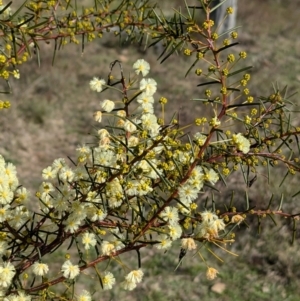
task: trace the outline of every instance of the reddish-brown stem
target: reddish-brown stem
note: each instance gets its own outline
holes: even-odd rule
[[[127,252],[134,250],[138,250],[148,245],[148,244],[143,243],[133,246],[126,247],[120,250],[115,252],[109,256],[104,255],[99,257],[88,263],[80,267],[80,272],[81,272],[95,265],[112,257],[115,257]],[[59,277],[55,279],[41,284],[37,286],[33,287],[29,289],[24,289],[27,293],[31,293],[42,290],[66,280],[66,278],[62,276]],[[12,293],[16,293],[13,291],[9,292]]]

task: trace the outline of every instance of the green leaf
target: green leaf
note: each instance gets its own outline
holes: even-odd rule
[[[245,190],[246,205],[246,210],[249,210],[249,206],[250,208],[249,203],[249,199],[248,190]]]
[[[228,87],[227,90],[229,91],[233,91],[240,92],[240,89],[236,88]],[[249,105],[249,104],[248,103],[248,105]]]
[[[164,39],[165,38],[162,34],[162,36],[158,38],[155,38],[155,41],[151,43],[148,47],[149,48],[155,45]]]
[[[188,75],[191,70],[196,64],[199,60],[200,59],[196,59],[194,62],[187,71],[185,75],[185,77]]]
[[[294,136],[297,142],[298,152],[300,155],[300,147],[298,135],[296,135]]]
[[[34,19],[34,18],[33,14],[31,17],[22,22],[15,27],[18,28],[19,28],[25,24],[30,22],[30,21]],[[48,23],[46,22],[48,21],[44,22],[44,23]]]
[[[224,185],[227,186],[226,180],[225,179],[222,173],[218,171],[218,173]]]
[[[279,206],[277,210],[279,211],[282,210],[283,201],[284,195],[282,194],[281,193],[281,197]]]
[[[245,103],[241,104],[235,104],[227,106],[227,109],[233,108],[246,106],[246,107],[250,106],[259,105],[259,103]]]
[[[84,52],[85,43],[84,39],[85,41],[84,37],[85,39],[85,35],[83,32],[82,37],[82,49],[81,50],[83,55]]]
[[[234,201],[234,193],[235,193],[232,189],[231,197],[230,201],[229,208],[233,207]]]
[[[3,7],[0,11],[0,15],[7,10],[7,9],[12,3],[12,1],[11,1]]]
[[[233,28],[231,28],[225,32],[224,32],[220,34],[219,33],[219,38],[228,34],[232,32],[233,31],[238,30],[236,29],[243,27],[241,26],[237,26]]]
[[[203,86],[213,84],[220,84],[220,81],[209,81],[211,82],[207,82],[196,85],[198,86]]]
[[[205,9],[201,6],[189,6],[191,5],[187,6],[190,8],[197,9],[203,9],[201,10]]]
[[[228,74],[227,78],[228,77],[230,77],[244,71],[248,70],[252,68],[252,66],[247,66],[249,67],[245,67],[243,68]]]
[[[273,201],[273,195],[274,197],[273,193],[269,201],[269,203],[267,207],[267,210],[269,210]]]
[[[19,14],[19,13],[26,4],[27,4],[28,0],[25,0],[23,4],[11,15],[10,19],[12,19]]]
[[[18,53],[17,50],[16,41],[15,32],[13,28],[11,30],[12,41],[13,47],[13,52],[15,56],[15,57],[17,61],[18,55],[17,57]]]
[[[217,188],[208,182],[207,182],[203,185],[207,187],[208,187],[213,190],[217,192],[220,192]]]
[[[297,94],[299,93],[297,91],[295,92],[290,95],[285,98],[288,99],[292,97]],[[287,102],[293,104],[295,103],[293,102]]]
[[[271,214],[266,215],[271,219],[276,226],[277,226],[277,224],[274,218]]]
[[[227,0],[224,0],[212,8],[210,9],[210,13],[211,13],[225,3]]]
[[[210,102],[207,98],[205,99],[198,98],[196,99],[196,98],[191,100],[195,101],[199,101],[206,102]]]
[[[144,160],[146,160],[146,161],[152,168],[156,173],[165,185],[168,186],[172,187],[172,186],[171,182],[160,173],[155,167],[152,163],[150,159],[149,161],[145,156]]]
[[[176,168],[178,172],[178,175],[179,173],[182,177],[181,167],[180,169],[180,164],[178,164],[178,161],[173,158],[172,159],[173,164],[174,163]]]
[[[174,47],[173,48],[164,58],[160,63],[162,64],[165,60],[173,54],[177,49],[178,48],[184,43],[184,40],[183,40]]]
[[[214,52],[217,53],[218,53],[226,49],[234,46],[240,44],[237,42],[235,43],[233,43],[225,46],[221,48]]]
[[[28,42],[23,31],[20,31],[20,35],[21,33],[23,43],[25,44],[26,50],[29,54],[31,57],[31,50],[28,44]]]
[[[47,18],[46,20],[39,23],[33,25],[27,28],[29,29],[27,30],[31,30],[35,28],[41,27],[43,25],[48,23],[49,21]],[[26,20],[26,21],[30,20],[29,21],[33,18],[35,17],[33,15],[32,18]],[[22,24],[24,24],[23,22]]]
[[[153,11],[156,17],[156,19],[163,27],[164,25],[164,24],[160,17],[159,16],[153,8]]]
[[[258,222],[258,234],[262,233],[261,232],[261,217],[259,216],[257,216]]]
[[[293,244],[295,240],[296,234],[296,220],[297,219],[293,218],[293,232],[292,239],[291,243]]]
[[[191,14],[190,13],[189,7],[186,1],[187,0],[184,0],[185,4],[189,17],[190,20],[194,19],[193,18]]]
[[[300,194],[300,190],[293,195],[292,194],[292,198]]]
[[[187,20],[188,18],[184,15],[180,12],[182,11],[179,11],[174,8],[172,9],[180,16],[178,17],[182,17]]]
[[[272,152],[275,153],[284,145],[286,145],[286,147],[292,151],[291,147],[289,145],[286,141],[288,141],[290,137],[290,135],[288,135],[285,139],[281,139],[282,141],[282,143]]]
[[[157,60],[159,60],[172,46],[174,42],[175,41],[170,41],[170,42],[165,48],[159,56]]]
[[[240,163],[240,166],[244,180],[245,184],[249,183],[248,182],[248,180],[246,179],[244,167],[242,163]]]
[[[206,1],[202,0],[200,0],[202,7],[203,10],[204,8],[205,14],[207,14],[207,6]]]

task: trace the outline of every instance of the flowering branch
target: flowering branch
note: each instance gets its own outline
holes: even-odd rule
[[[126,290],[133,290],[143,280],[139,250],[151,245],[160,250],[168,250],[180,239],[179,265],[189,251],[196,252],[207,266],[206,278],[213,280],[219,272],[207,264],[200,250],[205,247],[213,255],[212,246],[234,255],[225,245],[234,242],[233,229],[246,221],[248,215],[255,215],[259,218],[275,215],[290,219],[295,223],[299,215],[281,211],[282,199],[278,209],[247,208],[239,212],[232,206],[221,210],[216,208],[213,199],[211,209],[201,195],[217,190],[216,185],[230,177],[238,170],[243,174],[248,190],[259,175],[261,169],[275,167],[279,160],[287,169],[287,173],[294,174],[300,170],[299,159],[289,142],[295,140],[298,148],[299,128],[292,125],[288,106],[293,104],[285,98],[284,91],[275,91],[268,97],[255,100],[247,86],[250,80],[249,67],[236,69],[239,61],[247,58],[246,51],[237,54],[223,54],[236,44],[237,34],[235,30],[220,43],[220,38],[210,17],[211,1],[201,1],[206,17],[202,24],[198,25],[188,5],[186,14],[177,11],[171,22],[159,16],[146,1],[118,1],[117,9],[105,0],[101,9],[97,7],[87,8],[79,15],[75,4],[73,8],[70,1],[32,1],[26,6],[30,13],[21,18],[10,10],[10,4],[4,7],[0,20],[0,33],[6,44],[0,59],[1,67],[0,77],[8,81],[10,75],[19,76],[16,66],[30,58],[32,46],[38,50],[39,41],[55,40],[55,50],[69,42],[78,43],[77,36],[83,35],[82,50],[86,41],[92,41],[104,31],[118,25],[117,35],[124,31],[128,36],[145,34],[167,42],[162,57],[163,62],[176,51],[196,57],[187,73],[196,67],[195,74],[209,80],[198,85],[207,87],[198,101],[210,105],[211,113],[195,118],[194,127],[180,125],[176,119],[165,120],[164,111],[168,102],[167,98],[161,96],[162,118],[158,118],[154,108],[157,81],[147,77],[151,66],[142,58],[133,64],[133,74],[128,81],[123,74],[122,63],[117,60],[112,63],[108,81],[94,77],[90,82],[90,88],[96,92],[120,92],[120,101],[102,100],[99,108],[94,114],[94,121],[104,124],[97,132],[95,146],[82,145],[76,149],[76,157],[70,166],[64,159],[57,159],[42,172],[43,181],[36,193],[39,208],[34,211],[27,206],[29,197],[27,189],[19,185],[15,167],[0,156],[1,181],[0,186],[0,254],[2,258],[0,265],[0,296],[8,300],[46,300],[50,295],[50,288],[60,283],[69,284],[64,299],[91,300],[91,293],[84,291],[75,297],[74,288],[84,271],[90,268],[104,290],[112,289],[117,281],[112,273],[114,265],[120,265],[126,273],[120,285]],[[138,251],[138,270],[121,261],[121,255],[131,251]],[[121,78],[113,79],[112,71],[118,65]],[[62,248],[69,251],[62,261],[57,252]],[[54,267],[48,265],[53,259],[59,266],[59,276]],[[233,133],[224,127],[225,122],[232,122]],[[195,65],[207,66],[206,72]],[[229,78],[235,76],[236,82],[229,82]],[[227,8],[227,14],[232,14],[232,8]],[[107,118],[110,126],[104,126]],[[65,13],[58,15],[61,8]],[[191,129],[190,137],[185,134]]]

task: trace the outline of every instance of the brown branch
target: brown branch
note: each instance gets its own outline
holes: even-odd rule
[[[147,243],[143,243],[135,246],[129,246],[115,252],[109,256],[105,255],[101,256],[90,262],[80,267],[80,272],[81,272],[101,262],[111,258],[111,257],[115,257],[127,252],[134,250],[138,250],[148,245]],[[67,279],[66,278],[62,276],[55,279],[29,289],[25,289],[24,288],[25,292],[30,293],[42,290],[59,283],[64,281]],[[14,293],[13,291],[9,293]]]

